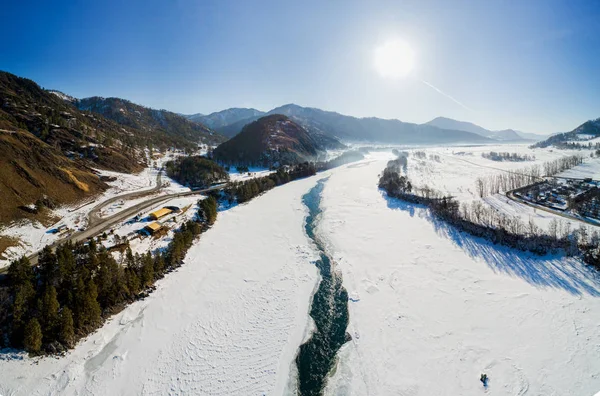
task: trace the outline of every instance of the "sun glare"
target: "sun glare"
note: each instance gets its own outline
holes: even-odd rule
[[[385,43],[375,50],[375,67],[382,77],[391,78],[395,79],[404,77],[409,74],[414,67],[414,53],[411,47],[405,42],[401,40],[393,40]]]

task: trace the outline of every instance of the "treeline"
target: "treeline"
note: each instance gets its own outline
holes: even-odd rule
[[[229,183],[228,187],[224,190],[224,197],[231,203],[235,202],[242,203],[246,202],[266,191],[278,186],[294,180],[310,176],[315,175],[317,170],[315,164],[307,162],[296,165],[284,167],[280,168],[275,172],[267,176],[252,179],[241,182],[235,182]]]
[[[524,162],[527,161],[535,161],[535,156],[526,154],[513,153],[505,152],[496,152],[492,151],[488,153],[482,153],[482,157],[489,160],[496,161]]]
[[[429,156],[426,155],[428,154],[424,151],[413,151],[412,154],[414,157],[422,160],[426,160],[428,157],[430,161],[440,162],[440,156],[437,154],[429,154]]]
[[[584,142],[581,143],[577,142],[563,142],[559,143],[555,143],[555,146],[560,149],[565,149],[580,150],[584,149],[591,150],[599,150],[600,148],[600,143],[598,142],[593,143],[591,142],[586,143]]]
[[[84,337],[102,325],[104,320],[130,303],[147,295],[152,289],[154,282],[181,264],[188,250],[197,236],[208,228],[215,221],[217,201],[210,197],[200,202],[199,218],[206,220],[187,221],[177,230],[167,248],[156,254],[134,254],[127,246],[122,263],[118,263],[111,254],[92,239],[86,244],[81,243],[73,244],[69,242],[56,247],[55,252],[48,246],[40,253],[37,266],[33,267],[25,256],[11,263],[8,270],[7,285],[0,287],[0,347],[23,348],[32,354],[45,353],[60,353],[74,346],[78,339]]]
[[[332,169],[337,167],[364,159],[364,156],[362,152],[358,150],[353,150],[345,152],[339,156],[331,160],[324,162],[317,162],[315,165],[317,171],[322,171]]]
[[[195,188],[206,188],[214,183],[229,180],[229,174],[224,168],[212,160],[199,156],[178,157],[176,160],[167,162],[165,166],[167,175],[180,183],[184,185],[188,185]]]
[[[410,183],[408,179],[400,175],[392,176],[390,172],[384,171],[378,185],[387,192],[388,196],[427,206],[434,216],[457,228],[474,236],[484,238],[494,243],[511,247],[541,255],[561,250],[568,255],[580,254],[586,262],[600,269],[600,252],[598,248],[600,236],[597,230],[590,231],[590,227],[583,226],[573,231],[569,222],[555,219],[550,223],[549,231],[545,232],[531,220],[526,224],[518,217],[509,216],[478,201],[460,205],[457,200],[430,189],[421,189],[412,187],[412,189],[403,188],[403,184],[391,182],[396,178],[405,179],[404,186]]]
[[[544,177],[557,175],[559,173],[572,168],[583,163],[585,157],[577,155],[564,157],[543,163],[542,166],[538,165],[513,170],[477,178],[475,182],[477,194],[482,197],[512,190],[523,187],[541,180]]]

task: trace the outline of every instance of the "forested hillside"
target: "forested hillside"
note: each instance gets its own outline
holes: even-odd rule
[[[0,198],[4,204],[0,209],[0,223],[32,215],[35,203],[45,200],[55,205],[68,203],[99,192],[108,186],[99,179],[92,168],[99,168],[128,173],[141,171],[146,165],[146,148],[164,149],[174,147],[182,149],[196,150],[201,143],[212,145],[222,142],[226,139],[202,125],[188,121],[182,116],[167,111],[149,109],[121,99],[88,98],[80,101],[58,91],[45,90],[33,81],[0,71]]]
[[[271,167],[296,164],[307,161],[315,161],[319,153],[331,147],[332,142],[342,145],[337,140],[329,138],[325,141],[316,139],[302,127],[284,115],[275,114],[261,118],[245,126],[241,133],[214,149],[214,158],[225,163],[244,165],[257,165]]]
[[[141,136],[147,136],[151,144],[163,146],[173,146],[195,150],[199,142],[209,145],[216,145],[226,140],[224,137],[198,122],[193,122],[178,114],[164,110],[158,110],[145,107],[120,98],[111,98],[92,97],[74,100],[73,104],[79,109],[99,114],[120,124],[133,129]]]

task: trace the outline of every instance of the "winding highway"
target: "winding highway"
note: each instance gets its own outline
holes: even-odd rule
[[[134,199],[155,193],[162,188],[161,181],[161,172],[158,173],[157,180],[157,186],[152,189],[128,193],[113,197],[95,206],[88,214],[88,225],[85,230],[79,231],[53,242],[50,246],[54,247],[68,241],[75,242],[83,241],[96,236],[119,223],[153,206],[170,200],[174,198],[196,195],[201,195],[213,191],[221,190],[227,187],[227,184],[212,186],[212,187],[200,190],[166,194],[151,198],[123,210],[111,216],[102,219],[99,214],[102,209],[115,201],[127,199]],[[37,251],[28,257],[32,265],[37,265],[39,253],[42,251]],[[0,277],[7,272],[8,267],[0,268]]]

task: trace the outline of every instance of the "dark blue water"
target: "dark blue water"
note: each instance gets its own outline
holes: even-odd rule
[[[315,263],[320,272],[322,278],[318,288],[313,298],[310,314],[316,324],[316,329],[309,340],[300,346],[296,361],[298,372],[298,388],[299,394],[304,396],[321,395],[328,375],[334,364],[337,352],[343,344],[352,338],[346,331],[349,319],[348,308],[348,294],[342,284],[342,278],[340,273],[335,271],[335,264],[328,255],[323,244],[315,234],[315,230],[321,210],[320,206],[322,190],[327,179],[321,179],[308,193],[303,196],[303,202],[309,210],[309,214],[306,219],[305,230],[309,238],[313,240],[319,251],[319,258]]]

